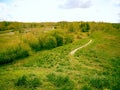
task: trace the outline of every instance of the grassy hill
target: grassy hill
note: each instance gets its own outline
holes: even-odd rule
[[[0,69],[0,90],[120,90],[120,31],[119,24],[99,23],[89,23],[89,28],[87,29],[85,24],[81,25],[81,22],[61,22],[57,23],[45,23],[34,25],[34,28],[26,27],[31,31],[29,32],[22,33],[15,30],[13,35],[7,32],[0,34],[0,62],[1,60]],[[92,43],[85,47],[77,51],[74,55],[68,54],[73,50],[89,42],[89,40],[92,40]],[[22,28],[24,32],[27,28]],[[24,24],[29,25],[30,24]],[[47,48],[50,47],[52,48]]]

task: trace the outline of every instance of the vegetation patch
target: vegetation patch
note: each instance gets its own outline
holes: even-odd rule
[[[60,22],[32,23],[10,22],[0,22],[0,90],[120,90],[120,33],[120,24],[102,23],[104,22]],[[87,43],[91,39],[94,41],[90,45],[79,50],[72,56],[68,55],[71,51]],[[8,63],[14,61],[14,63]],[[33,72],[35,74],[29,74]]]
[[[29,76],[24,75],[18,78],[15,83],[15,86],[20,86],[30,88],[34,88],[38,87],[42,85],[42,83],[39,78],[35,75],[33,74],[32,74],[28,75]]]
[[[51,73],[47,75],[48,81],[49,81],[53,84],[58,88],[62,90],[73,90],[74,86],[74,82],[71,80],[70,79],[68,76],[59,75],[53,74],[55,73]]]
[[[98,89],[110,88],[110,84],[108,79],[101,77],[96,77],[98,76],[91,78],[90,81],[90,85],[95,88]]]
[[[10,46],[6,47],[7,48],[1,51],[0,52],[0,64],[6,64],[13,61],[17,59],[23,58],[29,56],[29,51],[26,47],[25,44],[24,44],[20,42],[16,43],[12,43],[8,45]]]

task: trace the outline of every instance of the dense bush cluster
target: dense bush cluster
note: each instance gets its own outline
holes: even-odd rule
[[[37,51],[37,49],[38,51],[40,47],[39,42],[40,41],[36,38],[34,34],[31,33],[27,33],[22,36],[22,41],[23,39],[24,43],[26,43],[33,49]]]
[[[23,58],[29,56],[29,51],[28,50],[23,43],[12,43],[12,44],[8,46],[5,50],[0,51],[0,64],[5,64],[11,62],[16,59]]]
[[[71,43],[73,40],[73,36],[68,34],[69,35],[65,35],[64,33],[57,31],[51,31],[53,32],[41,34],[37,36],[31,33],[26,33],[28,34],[23,35],[23,41],[29,45],[33,50],[38,51],[42,50],[55,48],[55,47],[64,45],[65,44]]]
[[[31,50],[37,51],[49,49],[55,48],[55,47],[64,45],[65,44],[71,43],[73,41],[73,37],[70,35],[66,35],[63,33],[56,31],[52,31],[54,32],[47,33],[36,35],[30,32],[28,33],[23,34],[22,37],[21,41],[17,43],[18,42],[15,42],[11,45],[7,46],[5,50],[1,51],[0,52],[0,64],[4,64],[14,61],[15,59],[19,59],[25,57],[29,55],[29,50],[26,48],[31,48]],[[26,47],[24,46],[27,45]]]

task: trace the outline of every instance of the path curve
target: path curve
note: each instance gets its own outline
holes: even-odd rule
[[[90,41],[82,46],[80,46],[80,47],[73,50],[68,54],[73,55],[74,55],[74,53],[78,50],[83,48],[89,45],[92,41],[91,39]]]

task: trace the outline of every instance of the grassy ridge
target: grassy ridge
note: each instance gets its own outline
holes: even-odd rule
[[[81,50],[77,52],[76,52],[75,56],[78,61],[81,62],[83,68],[84,67],[92,69],[92,71],[95,70],[95,74],[92,76],[91,77],[90,72],[87,72],[88,76],[90,76],[89,80],[86,82],[94,89],[103,89],[107,88],[111,90],[119,90],[120,88],[119,82],[120,80],[119,76],[120,74],[120,58],[119,54],[120,50],[119,51],[120,45],[119,40],[119,36],[117,33],[115,36],[111,33],[112,34],[108,33],[110,34],[103,32],[96,32],[91,36],[94,40],[94,43],[88,47],[84,48]]]

